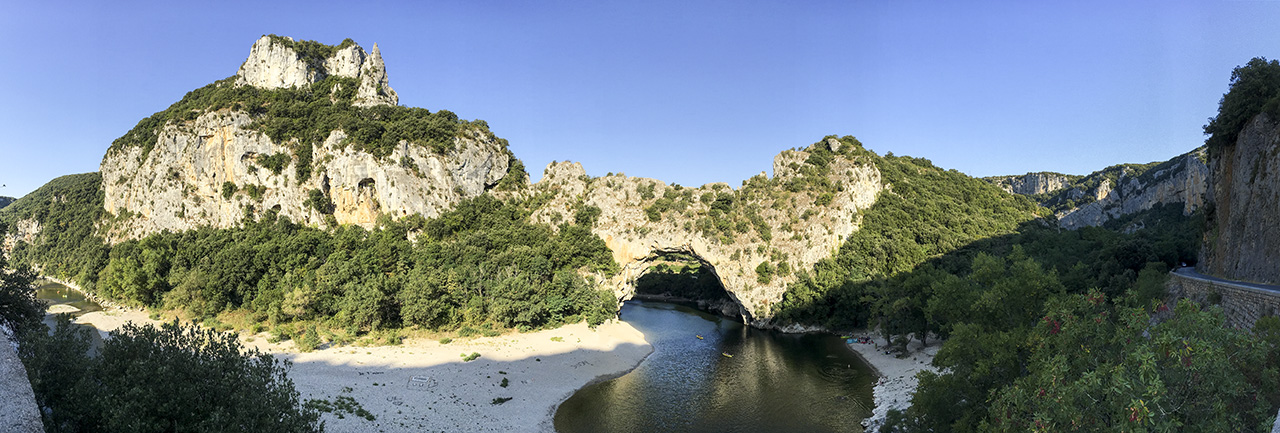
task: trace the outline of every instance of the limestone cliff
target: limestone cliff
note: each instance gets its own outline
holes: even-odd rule
[[[1185,216],[1203,206],[1208,183],[1208,168],[1204,161],[1204,149],[1199,149],[1153,167],[1142,170],[1126,167],[1120,170],[1114,181],[1110,178],[1102,178],[1094,188],[1077,197],[1083,198],[1088,197],[1091,201],[1073,208],[1060,210],[1055,213],[1061,227],[1072,229],[1089,226],[1098,226],[1112,219],[1150,209],[1157,204],[1181,204]]]
[[[236,85],[247,85],[268,89],[305,87],[321,81],[330,76],[353,78],[360,81],[354,105],[360,106],[383,105],[398,105],[398,96],[389,85],[384,63],[377,44],[369,54],[349,39],[335,47],[329,47],[310,41],[298,42],[291,38],[272,35],[262,37],[253,44],[248,58],[241,66],[237,74]],[[298,48],[304,48],[304,53],[299,53]]]
[[[1205,246],[1199,265],[1202,272],[1229,279],[1269,284],[1280,284],[1280,232],[1275,229],[1280,226],[1280,126],[1265,112],[1250,120],[1238,135],[1234,145],[1225,146],[1212,157],[1210,200],[1213,210],[1209,216],[1209,228],[1206,233]]]
[[[794,281],[794,274],[777,274],[763,283],[756,269],[766,261],[771,268],[810,269],[816,261],[830,256],[859,225],[859,212],[873,204],[883,187],[879,170],[862,157],[852,153],[831,158],[827,180],[838,186],[829,197],[822,192],[785,187],[806,175],[805,166],[812,153],[839,151],[844,143],[830,137],[804,150],[786,150],[775,157],[772,179],[763,173],[746,181],[738,191],[721,182],[694,188],[670,185],[655,179],[631,177],[618,174],[591,179],[577,162],[550,163],[534,190],[555,195],[532,215],[535,221],[551,223],[572,219],[576,209],[592,205],[602,210],[592,230],[606,242],[623,271],[607,283],[623,301],[634,293],[636,280],[661,253],[677,252],[697,257],[718,277],[731,298],[742,306],[734,312],[732,306],[720,306],[722,313],[737,315],[758,326],[769,326],[770,305],[780,300],[788,283]],[[735,220],[735,215],[753,215]],[[717,228],[730,225],[728,231]]]
[[[1187,216],[1204,205],[1208,184],[1209,169],[1205,162],[1206,152],[1204,147],[1163,162],[1146,164],[1121,164],[1084,176],[1073,176],[1048,173],[1030,173],[1026,175],[994,177],[985,179],[1011,192],[1030,196],[1055,212],[1059,226],[1069,229],[1101,225],[1119,217],[1147,210],[1158,204],[1179,205]]]
[[[1046,172],[1039,172],[1016,176],[1001,176],[983,178],[1010,193],[1030,196],[1054,192],[1068,186],[1073,180],[1077,180],[1081,176],[1072,176],[1058,173]]]
[[[438,116],[425,110],[395,107],[396,95],[386,83],[386,75],[378,49],[368,55],[350,40],[336,47],[266,35],[254,44],[232,85],[227,80],[192,93],[184,101],[148,119],[114,144],[101,163],[104,208],[117,218],[105,235],[111,241],[137,238],[163,230],[178,231],[202,226],[229,227],[248,216],[274,211],[295,221],[313,225],[350,224],[372,227],[381,214],[397,218],[417,213],[432,218],[461,199],[476,196],[494,186],[506,175],[512,159],[505,142],[488,131],[487,126],[460,121],[449,112]],[[280,98],[241,92],[229,87],[252,86],[264,89],[297,88],[302,92],[329,75],[359,79],[358,89],[346,89],[351,104],[335,95],[343,94],[341,81],[315,97],[335,108],[322,112],[337,119],[333,128],[298,132],[295,127],[286,138],[274,139],[268,133],[294,124],[314,129],[325,119],[311,117],[279,119],[251,106],[281,105]],[[368,130],[413,129],[400,125],[368,127],[364,117],[399,115],[407,125],[426,131],[432,143],[409,134],[400,138],[369,135]],[[221,101],[245,95],[257,95],[263,102]],[[352,105],[391,105],[367,114]],[[299,43],[309,47],[312,59],[293,50]],[[316,52],[331,52],[322,61],[313,57]],[[313,143],[304,138],[308,132],[316,137]]]

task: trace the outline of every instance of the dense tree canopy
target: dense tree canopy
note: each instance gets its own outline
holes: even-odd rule
[[[1265,112],[1271,115],[1273,121],[1277,121],[1277,114],[1280,114],[1280,62],[1258,57],[1232,70],[1229,91],[1220,99],[1218,115],[1209,119],[1203,130],[1209,137],[1206,142],[1211,153],[1217,153],[1221,148],[1234,145],[1239,133],[1248,122],[1260,113]]]
[[[88,330],[71,324],[65,315],[51,334],[42,329],[23,334],[20,353],[43,414],[45,430],[55,432],[246,432],[315,432],[324,430],[316,411],[305,407],[287,374],[289,363],[240,345],[237,335],[170,322],[159,327],[128,324],[110,334],[94,358],[87,355],[90,344]]]
[[[486,323],[507,327],[535,328],[586,319],[597,324],[614,313],[613,295],[593,289],[578,271],[609,273],[617,268],[603,242],[582,225],[563,225],[556,229],[527,223],[528,211],[513,203],[504,203],[486,195],[460,203],[455,209],[429,221],[388,221],[373,231],[347,225],[328,232],[299,225],[271,214],[259,221],[246,221],[242,227],[224,230],[204,228],[178,233],[163,233],[116,245],[99,276],[99,293],[127,303],[185,309],[205,318],[233,309],[244,309],[256,317],[278,323],[302,320],[324,322],[330,326],[359,332],[413,326],[444,330]],[[410,228],[416,225],[422,228],[416,242],[409,241]]]
[[[75,281],[87,290],[125,304],[176,309],[207,319],[229,311],[247,312],[252,322],[310,322],[359,334],[376,330],[415,327],[443,330],[482,325],[531,329],[585,320],[598,324],[616,313],[616,303],[611,294],[597,289],[584,275],[608,276],[618,268],[604,242],[582,224],[566,224],[556,227],[528,223],[531,202],[501,201],[487,195],[459,203],[455,209],[431,220],[413,216],[396,222],[386,219],[374,231],[348,225],[327,231],[296,224],[271,212],[230,229],[201,228],[177,233],[165,232],[107,247],[94,234],[96,215],[101,215],[100,177],[92,174],[63,177],[0,212],[0,222],[32,218],[44,225],[34,244],[19,242],[13,254],[17,265],[43,265],[45,273]]]
[[[108,250],[103,239],[96,234],[99,222],[110,224],[110,220],[104,220],[103,197],[100,173],[94,172],[59,177],[20,199],[11,205],[0,210],[0,224],[7,224],[9,233],[17,233],[19,221],[37,221],[40,225],[40,235],[31,243],[19,242],[10,253],[13,264],[39,268],[43,274],[79,281],[90,289],[96,281],[98,269],[105,265]]]

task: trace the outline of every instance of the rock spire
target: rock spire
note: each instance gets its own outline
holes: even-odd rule
[[[248,58],[241,66],[237,74],[236,85],[247,85],[270,89],[308,86],[331,76],[348,77],[360,80],[354,104],[358,106],[387,105],[398,105],[398,96],[389,85],[384,62],[375,43],[372,53],[366,53],[362,47],[352,42],[345,42],[335,47],[323,46],[330,53],[322,59],[315,52],[300,53],[298,47],[302,44],[289,37],[269,35],[260,37],[253,45]]]

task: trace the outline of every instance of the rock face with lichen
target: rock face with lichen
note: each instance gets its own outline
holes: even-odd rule
[[[649,264],[665,254],[677,253],[692,256],[718,277],[732,302],[710,307],[726,315],[737,316],[757,326],[769,326],[770,306],[780,300],[788,283],[794,281],[796,273],[779,272],[779,267],[791,270],[808,269],[837,249],[860,224],[860,211],[871,206],[883,188],[879,169],[862,157],[837,154],[829,161],[827,179],[838,187],[827,197],[823,192],[786,187],[805,175],[805,165],[813,152],[831,153],[851,144],[830,138],[803,150],[786,150],[775,157],[772,179],[763,173],[746,181],[736,192],[726,183],[713,183],[694,188],[671,185],[655,179],[631,177],[620,174],[591,178],[577,162],[551,163],[533,190],[554,195],[531,216],[535,221],[554,224],[574,219],[575,211],[592,205],[602,211],[592,228],[607,244],[623,271],[605,283],[624,301],[634,295],[636,279],[649,270]],[[772,271],[769,279],[762,278],[757,269],[765,262]],[[737,217],[718,211],[731,208]]]
[[[101,163],[105,209],[116,218],[105,237],[113,241],[137,238],[164,230],[177,231],[206,226],[222,228],[271,212],[309,225],[353,224],[371,228],[381,215],[397,218],[413,214],[434,217],[460,200],[484,193],[506,175],[512,158],[505,141],[497,138],[484,127],[463,123],[443,146],[430,147],[402,139],[378,156],[351,146],[349,133],[338,127],[317,143],[279,142],[254,125],[255,115],[238,105],[194,111],[189,116],[168,120],[149,131],[156,138],[146,146],[113,146]],[[336,47],[266,35],[254,44],[249,57],[239,70],[233,85],[272,89],[308,87],[330,75],[358,79],[352,105],[395,105],[398,99],[387,83],[385,68],[377,47],[369,54],[349,40]],[[326,58],[315,58],[314,51],[331,52]],[[309,52],[299,53],[296,47],[311,47]]]
[[[1214,155],[1210,163],[1212,169],[1211,198],[1213,211],[1209,216],[1209,227],[1205,235],[1205,247],[1199,265],[1202,272],[1229,279],[1269,284],[1280,284],[1280,232],[1275,229],[1280,226],[1280,125],[1263,112],[1253,118],[1238,135],[1236,143],[1226,146]]]

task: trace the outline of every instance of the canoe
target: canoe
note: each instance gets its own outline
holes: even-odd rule
[[[733,355],[726,353],[722,353],[722,355],[726,357],[731,358],[733,357]]]
[[[699,335],[695,335],[698,339],[703,340],[704,338],[703,336]]]

